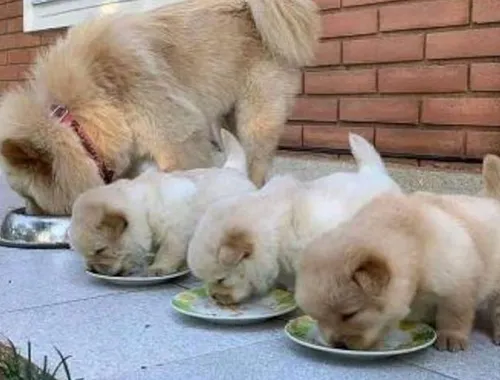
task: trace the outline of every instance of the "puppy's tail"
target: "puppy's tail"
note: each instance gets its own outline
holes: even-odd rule
[[[374,171],[378,172],[387,173],[385,165],[380,155],[376,150],[373,145],[361,136],[356,134],[350,133],[349,136],[349,143],[351,150],[351,152],[355,159],[358,166],[359,171],[366,170]]]
[[[490,154],[484,158],[483,163],[482,174],[484,185],[483,193],[487,196],[493,198],[500,199],[500,157]]]
[[[295,67],[301,67],[311,63],[314,59],[315,49],[319,34],[319,14],[315,3],[311,0],[245,0],[250,8],[253,19],[262,38],[269,51],[274,55],[283,59],[289,64]]]
[[[221,136],[225,154],[226,154],[226,161],[222,168],[230,168],[236,170],[241,173],[248,177],[247,161],[245,152],[242,146],[239,142],[234,135],[225,129],[221,129]]]

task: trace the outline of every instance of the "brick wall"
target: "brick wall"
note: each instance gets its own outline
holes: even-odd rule
[[[500,152],[500,0],[316,0],[322,11],[322,39],[317,55],[316,65],[306,69],[303,75],[303,88],[282,141],[282,147],[307,149],[346,150],[348,130],[367,136],[384,154],[409,157],[430,157],[460,160],[481,158],[486,152]],[[33,59],[37,49],[49,45],[60,31],[51,31],[28,34],[22,33],[22,1],[0,0],[0,92],[25,78],[25,71]]]
[[[284,146],[299,148],[346,149],[348,130],[357,132],[375,141],[376,147],[386,154],[419,157],[437,157],[458,160],[481,158],[486,152],[500,152],[500,0],[316,0],[322,9],[322,38],[315,66],[304,71],[302,94],[298,100],[284,139]]]
[[[36,54],[37,49],[49,45],[61,31],[47,31],[27,34],[22,32],[23,28],[23,21],[22,17],[23,9],[23,3],[19,0],[0,0],[0,93],[7,88],[20,82],[25,79],[26,70],[33,61]]]

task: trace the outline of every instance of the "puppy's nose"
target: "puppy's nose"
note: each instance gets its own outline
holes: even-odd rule
[[[94,264],[89,266],[91,270],[91,271],[105,275],[112,276],[116,276],[120,275],[121,269],[120,267],[116,269],[111,266],[100,264]]]
[[[333,341],[333,345],[332,343],[333,348],[340,349],[348,349],[347,345],[343,342],[339,341],[335,341],[334,343]]]
[[[222,304],[223,305],[229,305],[234,304],[234,302],[233,298],[230,294],[226,294],[212,293],[211,295],[214,300],[218,303]]]

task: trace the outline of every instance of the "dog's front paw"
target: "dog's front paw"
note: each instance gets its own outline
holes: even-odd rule
[[[496,328],[493,333],[492,342],[496,345],[500,346],[500,330],[499,332]]]
[[[164,276],[169,275],[174,273],[178,270],[177,269],[169,266],[156,265],[152,265],[147,269],[147,273],[146,273],[148,277],[153,277]]]
[[[436,341],[435,346],[438,350],[443,351],[457,352],[459,351],[466,350],[468,346],[468,337],[463,335],[459,333],[447,332],[438,332],[438,336]]]

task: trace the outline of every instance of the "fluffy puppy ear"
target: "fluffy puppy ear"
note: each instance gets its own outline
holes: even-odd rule
[[[390,273],[390,269],[385,261],[372,255],[369,255],[363,259],[353,273],[352,278],[355,283],[364,291],[364,293],[370,296],[378,296],[383,292],[389,283],[391,274]]]
[[[1,154],[4,158],[12,167],[22,170],[31,170],[36,173],[48,176],[52,175],[52,158],[49,152],[44,151],[35,146],[29,139],[7,139],[2,142],[0,150]]]
[[[235,266],[243,260],[249,257],[253,254],[254,248],[253,243],[249,234],[243,231],[239,231],[233,230],[228,233],[223,241],[219,250],[218,257],[220,264],[227,266]]]
[[[109,212],[105,213],[99,225],[98,224],[98,229],[102,231],[111,239],[115,241],[120,237],[128,226],[128,222],[126,217],[123,213],[115,212]]]

